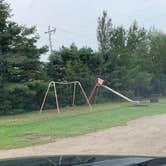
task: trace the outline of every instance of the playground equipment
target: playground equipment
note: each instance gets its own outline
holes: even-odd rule
[[[108,90],[122,98],[128,101],[129,102],[130,102],[137,105],[140,104],[140,101],[135,101],[127,97],[120,93],[105,85],[104,84],[105,81],[103,79],[99,78],[98,77],[97,82],[91,92],[90,96],[89,97],[89,101],[91,101],[92,97],[93,97],[95,92],[97,88],[102,87]]]
[[[58,99],[57,90],[56,86],[59,85],[66,85],[73,84],[73,96],[72,103],[73,107],[75,105],[76,91],[76,86],[79,86],[82,93],[86,101],[87,105],[91,108],[91,105],[87,96],[80,82],[79,81],[67,82],[59,82],[51,81],[48,85],[47,89],[44,96],[42,104],[40,108],[40,113],[44,112],[43,111],[44,104],[45,104],[48,93],[52,85],[54,89],[55,100],[58,113],[60,112],[60,109]]]

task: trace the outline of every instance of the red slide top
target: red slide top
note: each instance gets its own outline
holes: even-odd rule
[[[97,78],[98,82],[97,81],[97,86],[100,86],[104,84],[104,80],[100,78]]]

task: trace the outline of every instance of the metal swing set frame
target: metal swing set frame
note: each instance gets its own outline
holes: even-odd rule
[[[60,113],[60,110],[58,98],[57,90],[56,86],[59,85],[68,85],[72,84],[74,85],[73,87],[73,91],[72,106],[76,105],[75,104],[76,92],[76,88],[77,84],[79,86],[82,93],[84,97],[86,102],[85,102],[87,105],[88,106],[91,108],[91,105],[87,96],[80,82],[79,81],[65,82],[59,82],[51,81],[48,85],[47,89],[44,96],[42,104],[40,108],[40,113],[44,112],[43,111],[44,105],[46,101],[46,99],[48,95],[49,91],[52,85],[54,89],[55,100],[56,104],[57,112]]]

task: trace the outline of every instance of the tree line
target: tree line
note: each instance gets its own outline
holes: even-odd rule
[[[49,81],[70,81],[77,80],[81,82],[88,95],[90,92],[98,76],[106,80],[108,85],[130,97],[149,97],[154,94],[166,95],[166,34],[153,28],[149,30],[139,26],[136,21],[128,28],[124,28],[123,26],[116,26],[112,24],[112,20],[108,16],[105,10],[98,19],[97,38],[99,47],[98,51],[94,51],[89,47],[78,48],[74,43],[69,47],[65,47],[63,46],[58,50],[53,51],[49,58],[49,62],[40,62],[40,56],[48,51],[48,47],[44,46],[40,48],[37,47],[37,43],[39,36],[35,26],[29,28],[10,20],[12,16],[10,6],[4,0],[0,0],[0,114],[7,114],[25,112],[36,110],[39,110],[43,97]],[[72,86],[58,86],[58,95],[61,106],[71,105],[72,96]],[[103,90],[101,90],[95,95],[97,96],[95,100],[98,102],[102,102],[118,99],[114,95]],[[46,109],[50,109],[56,106],[53,92],[50,92],[46,103]],[[79,90],[77,88],[77,104],[83,104],[84,100]]]

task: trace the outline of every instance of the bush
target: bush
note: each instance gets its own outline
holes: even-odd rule
[[[10,84],[12,85],[8,86],[8,90],[7,88],[9,94],[8,98],[11,102],[12,104],[12,108],[13,110],[18,109],[23,109],[27,111],[27,110],[32,109],[32,104],[34,100],[34,98],[36,94],[36,92],[31,90],[26,84]]]
[[[47,89],[49,82],[45,82],[40,80],[35,80],[37,81],[34,81],[27,83],[27,85],[29,88],[31,90],[36,92],[36,96],[35,94],[32,104],[35,109],[35,110],[39,110],[43,100],[43,98]],[[54,94],[53,87],[51,87],[47,97],[46,102],[44,106],[44,109],[51,109],[55,108],[55,96]]]
[[[8,98],[9,95],[7,91],[5,91],[5,90],[2,86],[0,89],[0,114],[7,114],[11,111],[12,107],[12,103],[11,102]]]
[[[39,110],[43,99],[44,94],[48,85],[48,83],[43,81],[37,80],[36,81],[32,81],[32,82],[16,84],[17,83],[11,83],[6,85],[5,88],[1,88],[0,93],[0,114],[16,114],[35,110]],[[46,106],[45,109],[48,109],[55,108],[55,100],[53,91],[50,91],[46,102]]]

